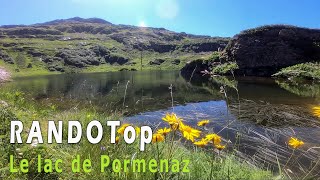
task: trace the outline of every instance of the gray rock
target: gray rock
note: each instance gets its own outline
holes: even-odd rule
[[[279,25],[275,25],[273,26],[265,26],[253,29],[247,30],[234,37],[229,43],[221,55],[221,59],[227,61],[236,61],[239,67],[240,68],[234,72],[238,75],[261,76],[270,76],[278,71],[282,68],[301,63],[317,61],[320,61],[320,30],[316,29],[299,28],[299,27]]]
[[[163,59],[156,59],[154,60],[149,62],[150,65],[160,65],[166,61]]]

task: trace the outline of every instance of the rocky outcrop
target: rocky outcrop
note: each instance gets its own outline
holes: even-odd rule
[[[160,65],[166,61],[163,59],[156,59],[154,60],[149,62],[150,65]]]
[[[109,56],[105,56],[105,61],[108,63],[112,64],[116,64],[123,65],[129,62],[129,59],[126,57],[124,57],[119,55],[111,54],[107,55]]]
[[[0,50],[0,59],[1,59],[7,63],[12,64],[14,64],[14,60],[5,52]]]
[[[97,65],[101,64],[101,59],[98,57],[97,57],[95,53],[89,49],[81,48],[77,49],[65,49],[58,52],[55,56],[55,58],[59,58],[63,60],[65,65],[72,66],[80,68],[85,67],[88,65]]]
[[[253,29],[247,30],[235,36],[229,43],[222,54],[221,59],[228,61],[234,61],[238,64],[239,68],[235,73],[238,75],[261,76],[270,76],[278,71],[282,68],[306,62],[320,61],[320,30],[301,28],[292,26],[278,25],[271,26],[265,26]]]
[[[120,55],[113,54],[106,48],[103,46],[97,45],[90,48],[86,48],[66,49],[61,49],[52,57],[46,57],[43,61],[49,65],[49,70],[52,71],[59,71],[63,72],[64,71],[62,67],[60,65],[75,67],[80,68],[86,67],[92,65],[96,66],[102,64],[108,63],[113,64],[117,64],[122,65],[129,62],[129,59]]]
[[[200,79],[198,78],[204,79],[209,78],[209,74],[204,73],[207,71],[210,71],[212,67],[212,62],[207,60],[203,60],[199,59],[199,60],[192,61],[187,63],[181,70],[180,72],[182,76],[183,77],[188,80],[195,79]]]
[[[181,60],[179,59],[174,59],[174,60],[170,62],[174,65],[179,65],[181,62]]]

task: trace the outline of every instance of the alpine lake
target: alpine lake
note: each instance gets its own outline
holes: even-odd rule
[[[186,79],[181,76],[179,71],[141,71],[137,72],[124,71],[118,72],[75,74],[64,74],[43,76],[14,78],[13,81],[2,85],[1,88],[11,91],[21,91],[29,98],[40,104],[51,103],[56,105],[59,110],[74,108],[84,108],[88,106],[93,106],[97,112],[120,112],[125,115],[122,120],[126,122],[157,127],[166,125],[161,119],[167,113],[173,112],[183,119],[185,123],[197,128],[197,122],[206,119],[211,121],[205,128],[198,128],[205,132],[214,132],[222,136],[228,151],[250,163],[261,166],[273,171],[278,171],[278,165],[286,166],[289,173],[307,172],[313,168],[319,168],[314,172],[319,172],[320,166],[316,164],[320,156],[320,151],[318,147],[320,143],[320,119],[314,115],[313,108],[320,105],[320,83],[312,82],[295,82],[287,80],[280,80],[269,78],[247,77],[214,77],[208,81],[193,79]],[[295,158],[287,163],[294,150],[288,146],[289,137],[296,137],[305,142],[301,150],[295,150]]]

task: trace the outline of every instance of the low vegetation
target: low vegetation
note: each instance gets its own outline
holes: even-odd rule
[[[303,64],[299,64],[281,69],[279,72],[273,75],[274,77],[291,78],[299,78],[313,80],[320,80],[320,63],[301,63]]]
[[[233,74],[235,70],[237,70],[239,68],[236,62],[230,62],[221,64],[218,65],[213,67],[212,72],[213,74],[222,75],[231,74],[229,73]]]

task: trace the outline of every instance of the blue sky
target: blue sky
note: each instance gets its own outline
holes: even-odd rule
[[[77,16],[85,18],[94,17],[102,18],[115,24],[125,24],[156,27],[163,27],[173,31],[215,36],[232,36],[238,33],[242,30],[268,24],[288,24],[313,28],[320,28],[320,0],[0,0],[0,25],[17,24],[30,24],[44,22],[56,19],[68,18]]]

